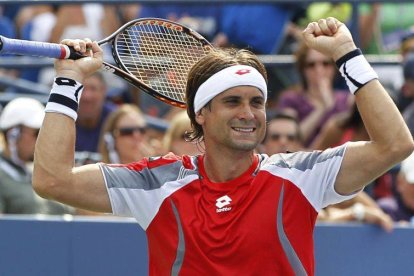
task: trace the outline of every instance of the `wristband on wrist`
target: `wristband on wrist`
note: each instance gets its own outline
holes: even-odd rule
[[[378,76],[371,66],[362,54],[361,50],[358,48],[348,53],[336,61],[336,65],[339,70],[341,74],[345,79],[351,93],[355,94],[358,90],[360,88],[370,81],[374,79],[378,79]]]
[[[45,112],[54,112],[64,114],[70,117],[76,121],[77,117],[78,104],[83,90],[83,85],[74,80],[68,78],[60,77],[56,77],[54,82],[48,102],[46,105]]]

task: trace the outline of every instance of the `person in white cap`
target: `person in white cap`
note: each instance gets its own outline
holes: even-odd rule
[[[323,151],[268,155],[255,153],[255,149],[265,136],[267,87],[265,68],[256,56],[246,50],[232,51],[215,50],[199,60],[190,70],[186,89],[187,109],[193,129],[188,138],[193,141],[204,141],[205,153],[197,156],[179,156],[172,154],[160,157],[148,158],[124,165],[95,164],[73,168],[77,99],[81,97],[82,81],[87,75],[101,67],[102,51],[98,44],[89,40],[66,40],[62,42],[89,56],[75,61],[56,61],[57,75],[46,110],[47,114],[40,133],[35,153],[34,187],[40,195],[86,209],[134,217],[147,234],[149,247],[150,275],[314,275],[313,231],[318,213],[325,206],[351,198],[366,185],[413,151],[414,142],[398,110],[378,80],[376,74],[354,43],[351,34],[345,25],[332,17],[310,23],[302,35],[308,45],[334,59],[353,93],[371,140],[363,142],[350,142],[341,146]]]
[[[72,209],[64,206],[59,203],[45,200],[36,195],[33,190],[31,183],[31,170],[30,165],[33,161],[35,144],[39,130],[42,124],[44,117],[44,106],[38,101],[33,98],[15,98],[7,104],[0,115],[0,129],[4,136],[4,148],[0,155],[0,213],[15,214],[59,214],[70,213]]]
[[[409,157],[402,161],[399,172],[397,176],[396,181],[395,193],[393,197],[389,197],[381,198],[378,201],[379,206],[388,214],[390,215],[395,222],[399,222],[403,224],[414,223],[414,154],[411,154]]]

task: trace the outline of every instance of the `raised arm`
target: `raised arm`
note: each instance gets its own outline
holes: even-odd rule
[[[81,84],[86,77],[99,69],[102,63],[102,50],[97,44],[87,40],[67,40],[62,42],[89,56],[78,60],[59,60],[54,63],[57,76],[48,105],[46,107],[46,115],[36,143],[33,179],[33,186],[36,192],[43,197],[53,199],[72,206],[93,211],[106,212],[111,212],[111,208],[103,177],[98,165],[90,165],[79,167],[74,167],[75,129],[76,110],[77,103],[81,93]]]
[[[345,60],[347,66],[341,73],[346,76],[348,85],[358,87],[355,92],[355,100],[367,131],[370,137],[370,141],[353,142],[348,145],[335,185],[336,191],[341,194],[350,194],[359,190],[409,155],[414,149],[413,139],[397,108],[383,87],[377,79],[369,77],[375,74],[369,67],[365,60],[361,61],[362,55],[358,57],[359,62],[351,61],[350,55],[351,51],[357,57],[356,47],[349,31],[344,24],[333,18],[329,18],[310,23],[303,33],[304,38],[308,46],[331,56],[336,62]]]

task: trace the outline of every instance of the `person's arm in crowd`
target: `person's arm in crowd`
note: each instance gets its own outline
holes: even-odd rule
[[[326,207],[318,216],[318,220],[328,222],[341,222],[356,221],[379,225],[386,231],[389,232],[393,229],[394,224],[392,218],[381,209],[380,207],[366,192],[362,191],[353,198],[349,200]]]
[[[374,78],[366,83],[356,91],[355,100],[371,141],[352,142],[348,144],[335,184],[335,189],[339,194],[348,195],[360,190],[369,183],[406,157],[413,151],[414,145],[412,137],[400,113],[390,97],[378,80]],[[313,48],[331,57],[336,61],[355,50],[356,46],[349,31],[345,25],[333,18],[329,18],[310,23],[304,31],[304,38],[309,47]],[[354,79],[361,76],[353,76]]]
[[[300,123],[301,134],[304,141],[306,141],[314,134],[320,123],[327,113],[330,112],[335,105],[335,101],[332,80],[326,77],[319,77],[315,82],[314,86],[309,86],[306,93],[311,93],[316,96],[310,98],[312,104],[314,108],[312,112]]]
[[[52,199],[75,207],[94,211],[105,212],[111,212],[111,207],[108,194],[105,186],[103,176],[97,164],[78,167],[74,167],[75,129],[75,123],[74,119],[64,114],[53,112],[47,112],[41,129],[38,138],[35,149],[35,157],[33,177],[33,186],[36,192],[43,197]],[[55,63],[56,76],[75,80],[80,83],[88,76],[100,68],[102,63],[102,51],[98,44],[89,41],[77,40],[67,40],[62,42],[89,56],[90,57],[77,60],[57,60]]]
[[[341,128],[339,124],[342,119],[347,114],[341,113],[334,116],[328,120],[309,147],[312,149],[319,150],[324,150],[328,148],[338,144],[342,137],[344,133],[344,129]]]
[[[386,214],[379,208],[375,207],[365,206],[360,203],[355,203],[354,205],[346,208],[338,208],[334,206],[329,206],[324,209],[318,216],[318,221],[331,222],[346,222],[357,221],[377,225],[383,228],[386,232],[392,232],[394,224],[390,216]]]
[[[363,49],[367,48],[374,37],[379,28],[380,28],[378,20],[379,15],[381,6],[382,5],[378,3],[372,4],[368,4],[364,3],[362,8],[362,10],[360,6],[359,17],[359,33],[361,48]]]

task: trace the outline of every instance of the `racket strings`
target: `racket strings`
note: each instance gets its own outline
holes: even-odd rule
[[[116,43],[117,50],[119,58],[125,68],[140,81],[164,96],[182,103],[185,103],[185,90],[188,71],[190,70],[191,66],[207,53],[208,49],[198,40],[192,36],[186,33],[172,29],[157,25],[134,25],[129,27],[119,34]]]

